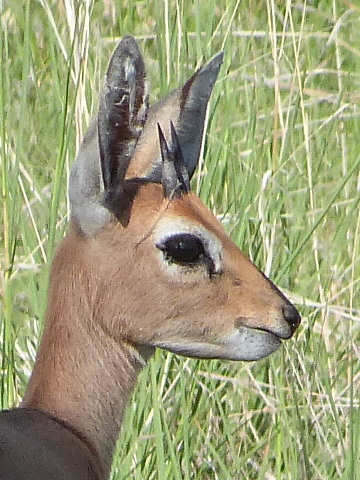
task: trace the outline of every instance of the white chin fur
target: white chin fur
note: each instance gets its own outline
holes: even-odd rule
[[[165,349],[178,354],[198,358],[211,358],[232,360],[253,361],[260,359],[269,355],[277,350],[281,344],[281,340],[274,334],[265,331],[241,327],[228,336],[224,338],[218,343],[210,343],[197,341],[193,341],[189,339],[173,339],[166,341],[155,343],[153,346]]]

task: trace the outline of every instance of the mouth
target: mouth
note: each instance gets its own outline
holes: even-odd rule
[[[154,346],[184,356],[202,359],[221,359],[237,361],[254,361],[265,357],[278,350],[282,342],[282,338],[276,334],[265,330],[250,328],[242,325],[231,334],[223,338],[217,342],[211,343],[207,341],[203,341],[188,339],[173,339],[156,343]]]
[[[235,320],[234,325],[236,330],[242,331],[243,328],[253,331],[257,331],[267,333],[276,336],[280,340],[287,340],[292,337],[294,331],[291,326],[288,322],[282,321],[272,322],[271,328],[267,328],[263,326],[251,327],[248,326],[249,323],[247,317],[239,317]],[[250,323],[255,323],[254,321]]]

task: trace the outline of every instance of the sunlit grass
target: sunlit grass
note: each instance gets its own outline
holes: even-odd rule
[[[192,184],[208,205],[219,215],[233,239],[287,294],[303,314],[303,322],[295,339],[288,342],[282,351],[256,364],[187,360],[159,351],[142,374],[126,416],[114,465],[114,479],[213,479],[316,480],[355,479],[360,467],[359,360],[360,326],[360,141],[360,10],[354,3],[337,1],[295,2],[215,0],[200,1],[60,2],[1,2],[0,136],[1,210],[1,406],[7,408],[21,400],[35,355],[45,310],[48,268],[56,245],[65,231],[69,212],[66,191],[69,169],[95,106],[106,62],[119,37],[134,34],[145,56],[153,101],[184,82],[202,62],[224,48],[225,60],[212,97],[202,166]]]

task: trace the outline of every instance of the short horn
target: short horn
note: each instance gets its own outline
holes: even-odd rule
[[[161,155],[162,157],[162,170],[161,181],[163,188],[164,197],[169,199],[176,198],[180,198],[182,191],[182,187],[181,182],[178,176],[177,170],[175,165],[176,163],[176,155],[173,149],[169,147],[166,141],[164,134],[160,125],[158,124],[158,131]]]

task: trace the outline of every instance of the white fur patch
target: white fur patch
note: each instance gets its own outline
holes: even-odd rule
[[[278,349],[281,344],[281,340],[275,335],[269,332],[245,327],[240,327],[231,334],[212,342],[205,338],[203,342],[199,340],[193,340],[191,338],[178,338],[168,339],[164,341],[154,342],[152,346],[165,349],[175,353],[190,357],[203,358],[214,358],[238,361],[254,361],[266,357]]]

